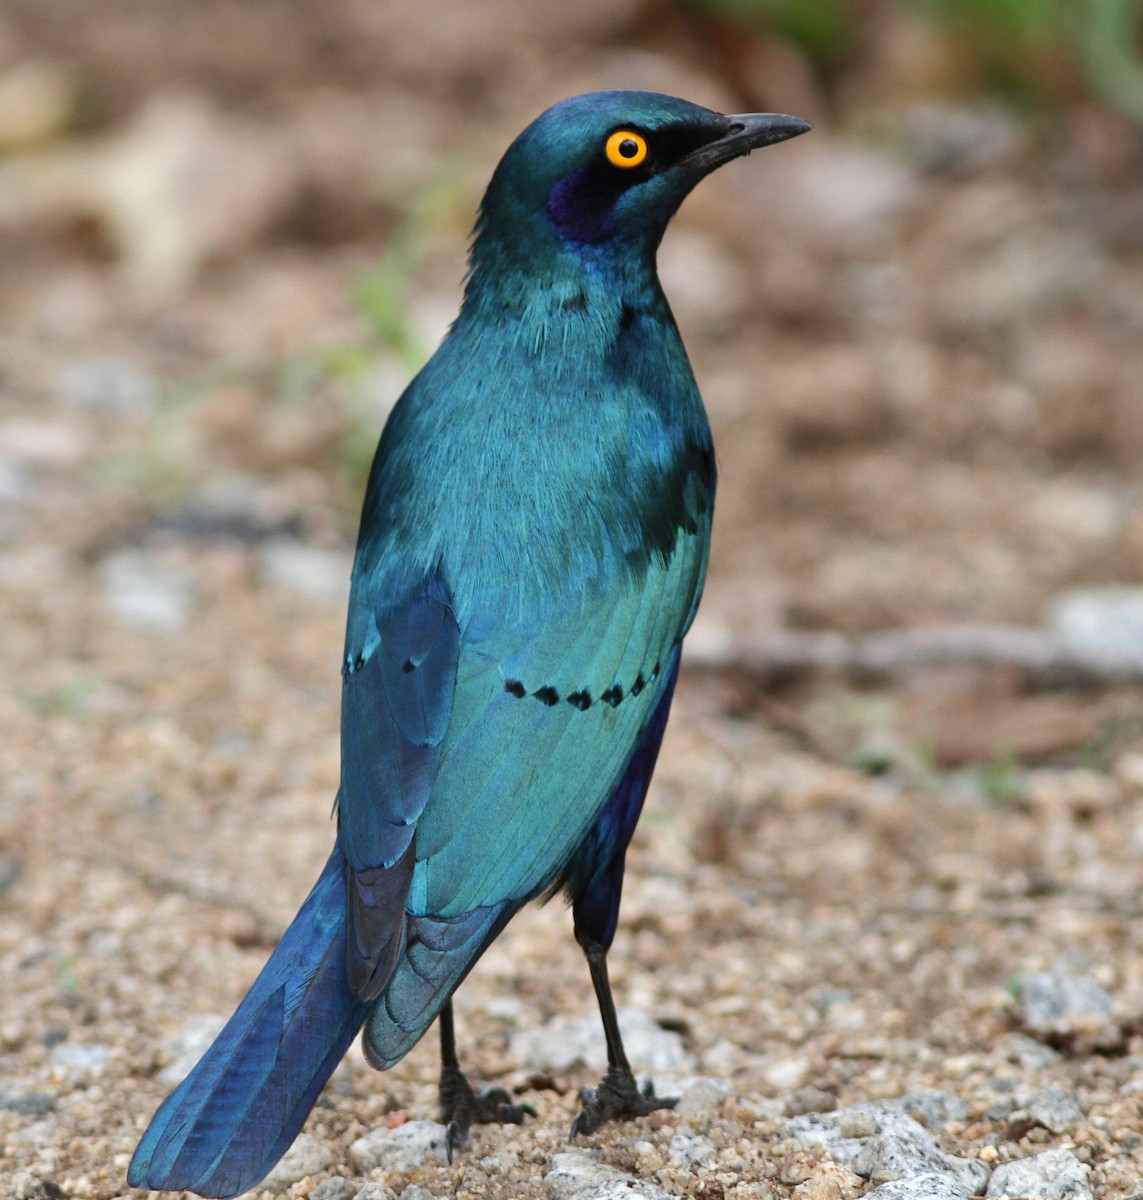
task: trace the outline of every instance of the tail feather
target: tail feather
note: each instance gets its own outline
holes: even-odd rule
[[[349,989],[346,961],[344,869],[340,850],[336,846],[317,883],[239,1008],[197,1066],[159,1108],[136,1151],[127,1176],[131,1186],[168,1190],[189,1190],[208,1197],[231,1197],[249,1189],[265,1176],[296,1137],[320,1091],[365,1020],[374,1002],[358,1000]]]
[[[421,1037],[486,948],[521,906],[516,900],[474,910],[457,918],[409,917],[404,951],[368,1019],[363,1042],[364,1053],[372,1066],[385,1070],[400,1060]]]

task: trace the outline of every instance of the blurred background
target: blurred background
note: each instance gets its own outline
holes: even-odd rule
[[[1098,660],[1143,662],[1143,607],[1136,593],[1085,591],[1143,578],[1143,517],[1137,504],[1143,460],[1143,172],[1143,71],[1136,0],[593,0],[587,3],[229,2],[10,0],[0,14],[0,340],[3,356],[0,535],[9,549],[25,537],[97,569],[113,543],[224,539],[261,552],[262,569],[317,580],[315,549],[334,552],[327,586],[340,596],[365,472],[380,423],[410,374],[433,349],[457,306],[466,238],[484,182],[507,141],[543,106],[574,92],[612,86],[663,89],[724,110],[790,110],[816,122],[815,136],[720,174],[688,203],[662,250],[662,273],[702,381],[719,444],[723,479],[710,595],[696,638],[695,655],[770,670],[830,659],[831,643],[773,633],[874,630],[967,621],[1048,625]],[[156,553],[129,559],[146,602],[184,611]],[[1015,750],[1088,737],[1085,723],[1031,734]],[[109,603],[131,604],[110,582]]]
[[[688,200],[661,248],[661,272],[709,408],[721,462],[714,558],[653,806],[636,842],[631,887],[652,965],[694,931],[693,961],[730,938],[737,901],[655,932],[662,895],[638,905],[645,866],[731,887],[788,947],[770,994],[823,982],[798,956],[805,937],[853,950],[831,978],[907,986],[888,904],[959,914],[929,945],[961,956],[931,967],[912,998],[933,1020],[965,995],[978,1015],[1008,972],[1079,942],[1127,957],[1102,981],[1138,991],[1143,775],[1143,8],[1140,0],[577,0],[5,0],[0,9],[0,881],[0,966],[20,980],[0,1010],[0,1055],[37,1096],[70,1079],[98,1106],[104,1058],[122,1086],[169,1060],[153,1043],[204,1004],[228,1012],[324,857],[337,766],[338,663],[353,542],[368,463],[386,413],[456,314],[473,216],[487,178],[509,140],[547,104],[599,87],[664,90],[719,109],[787,111],[814,121],[814,133],[718,172]],[[16,1157],[63,1178],[74,1120],[45,1129],[0,1100]],[[80,1195],[115,1195],[133,1132],[103,1110]],[[734,1016],[702,1013],[665,977],[643,999],[686,1016],[695,1039],[743,1036]],[[998,890],[1049,914],[1034,938],[968,921]],[[1134,925],[1088,927],[1076,914],[1095,895]],[[797,1042],[777,1000],[757,1037]],[[756,971],[757,932],[746,934],[732,990]],[[857,912],[872,914],[867,951],[839,932]],[[137,1127],[163,1088],[152,1080],[129,1105]],[[60,1040],[94,1045],[92,1065],[57,1053]],[[974,1035],[961,1010],[948,1044]],[[479,1033],[503,1054],[495,1017]]]

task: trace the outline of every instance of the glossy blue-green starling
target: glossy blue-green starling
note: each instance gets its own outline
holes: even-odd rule
[[[384,428],[368,482],[352,579],[343,669],[342,761],[335,846],[320,878],[257,980],[215,1043],[156,1113],[129,1166],[130,1184],[228,1198],[258,1183],[290,1145],[330,1074],[362,1026],[365,1055],[377,1069],[397,1063],[439,1017],[442,1061],[440,1096],[451,1156],[475,1122],[520,1122],[527,1110],[498,1088],[476,1095],[456,1060],[451,996],[484,950],[525,902],[565,889],[601,1011],[610,1065],[597,1090],[585,1092],[571,1135],[674,1103],[638,1088],[624,1052],[605,965],[618,914],[626,851],[651,778],[678,672],[681,642],[697,609],[706,571],[715,485],[711,432],[686,354],[656,274],[655,254],[670,217],[701,178],[731,159],[808,130],[806,121],[775,114],[724,115],[663,95],[618,91],[579,96],[548,109],[515,140],[493,174],[476,224],[463,307],[441,346],[406,390]]]

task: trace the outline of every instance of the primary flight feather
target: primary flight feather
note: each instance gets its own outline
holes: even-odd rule
[[[130,1164],[130,1184],[228,1198],[257,1184],[291,1144],[325,1082],[360,1028],[368,1061],[381,1069],[397,1062],[440,1016],[441,1100],[451,1155],[476,1121],[521,1121],[527,1110],[498,1089],[476,1096],[459,1068],[450,997],[488,944],[525,902],[564,887],[573,906],[575,934],[587,957],[607,1040],[609,1071],[575,1118],[573,1135],[674,1103],[638,1090],[623,1050],[606,971],[606,953],[615,931],[626,851],[649,783],[669,710],[682,642],[700,600],[706,568],[716,479],[710,431],[688,360],[655,271],[655,251],[671,216],[698,180],[728,160],[808,130],[807,122],[776,114],[722,115],[672,97],[634,91],[577,96],[546,111],[507,149],[481,205],[462,310],[438,351],[406,390],[385,427],[369,479],[353,571],[343,666],[342,759],[335,847],[320,878],[238,1010],[202,1060],[157,1111]]]

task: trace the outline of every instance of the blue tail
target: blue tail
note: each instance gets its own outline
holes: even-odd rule
[[[320,1091],[365,1020],[375,1002],[355,999],[349,988],[346,961],[344,870],[340,848],[335,847],[323,873],[239,1008],[197,1066],[159,1108],[136,1151],[127,1176],[131,1186],[168,1190],[189,1190],[207,1197],[232,1197],[250,1188],[263,1178],[296,1137]]]

